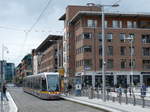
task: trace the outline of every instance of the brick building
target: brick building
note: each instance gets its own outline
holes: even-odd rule
[[[62,67],[62,55],[63,57],[62,53],[63,45],[62,36],[58,35],[49,35],[36,49],[32,50],[33,60],[33,73],[35,74],[43,72],[55,72],[59,70],[57,69]]]
[[[16,74],[15,79],[15,83],[18,84],[22,84],[23,78],[25,77],[33,74],[32,69],[32,55],[30,54],[26,54],[28,55],[25,55],[23,59],[22,58],[21,63],[19,63],[15,70]]]
[[[105,15],[105,57],[106,65],[105,69],[106,79],[106,85],[120,85],[131,84],[132,80],[134,84],[138,85],[139,84],[146,83],[146,85],[150,85],[150,14],[140,13],[132,13],[106,12]],[[64,21],[64,34],[63,43],[64,47],[63,58],[64,56],[63,63],[66,72],[65,75],[67,77],[73,77],[77,75],[83,76],[83,82],[91,86],[93,81],[95,86],[101,86],[102,80],[101,70],[102,68],[102,50],[101,19],[101,15],[100,8],[93,6],[68,6],[64,15],[63,15],[58,19]],[[128,37],[133,38],[132,47],[131,46],[131,40],[127,40]],[[133,72],[131,72],[131,67],[132,69]]]

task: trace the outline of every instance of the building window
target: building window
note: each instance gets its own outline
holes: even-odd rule
[[[129,37],[134,39],[135,38],[135,34],[131,33],[130,32]]]
[[[135,21],[127,21],[127,28],[137,28],[137,22]]]
[[[89,20],[91,19],[87,20],[87,26],[90,27],[97,27],[97,20]]]
[[[121,67],[122,69],[126,68],[127,63],[126,60],[127,59],[122,59],[121,62]]]
[[[92,60],[90,59],[85,59],[84,62],[84,67],[90,67],[91,69],[92,64]]]
[[[105,28],[109,27],[108,26],[108,21],[105,20],[104,25]]]
[[[129,60],[129,66],[131,69],[131,65],[134,69],[136,65],[135,60],[134,58],[132,61],[132,66],[131,64],[131,60]]]
[[[108,59],[107,63],[107,67],[108,69],[112,69],[113,67],[113,60],[112,59]]]
[[[133,23],[133,28],[137,28],[137,22],[135,20]]]
[[[108,46],[107,56],[108,55],[109,56],[113,56],[113,47],[112,46]]]
[[[150,60],[143,60],[143,69],[150,69]]]
[[[92,37],[92,33],[84,33],[83,36],[84,39],[91,39]]]
[[[144,47],[146,48],[142,48],[142,55],[145,56],[150,56],[150,47]]]
[[[124,33],[120,33],[120,40],[121,42],[125,42],[126,34]]]
[[[107,36],[107,42],[112,42],[113,36],[113,34],[112,33],[108,33]]]
[[[102,46],[99,46],[99,55],[102,56]]]
[[[101,58],[99,61],[99,68],[102,69],[102,64],[103,62]]]
[[[114,28],[122,28],[122,21],[114,20],[113,19],[112,26]]]
[[[86,52],[91,52],[92,51],[92,47],[90,46],[85,46],[83,48],[85,53]]]
[[[98,38],[101,43],[102,40],[102,33],[98,33]]]
[[[123,56],[126,54],[126,47],[125,46],[121,46],[120,49],[120,55]]]
[[[145,34],[147,35],[142,35],[142,43],[150,43],[150,34]]]

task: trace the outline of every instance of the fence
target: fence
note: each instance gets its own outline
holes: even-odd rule
[[[133,104],[134,106],[139,105],[140,105],[144,108],[146,106],[150,107],[150,88],[145,91],[146,93],[146,95],[142,95],[140,89],[141,88],[137,88],[133,87],[135,88],[121,88],[121,92],[119,92],[119,88],[106,88],[106,93],[105,97],[106,101],[119,102],[117,103]],[[81,89],[81,94],[77,96],[81,96],[88,97],[90,99],[98,98],[96,99],[102,99],[102,88],[95,88],[95,89],[91,87],[85,87]],[[71,92],[71,95],[75,95],[75,89],[73,88]]]

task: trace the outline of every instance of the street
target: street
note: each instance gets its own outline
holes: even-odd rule
[[[21,87],[19,88],[10,88],[9,91],[17,106],[19,110],[19,112],[105,112],[103,111],[102,111],[89,107],[75,103],[64,100],[60,99],[62,100],[42,100],[36,97],[29,94],[23,92],[22,88]]]

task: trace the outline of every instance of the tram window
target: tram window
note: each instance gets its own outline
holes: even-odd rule
[[[46,79],[42,79],[42,89],[43,91],[47,90],[46,83]]]

